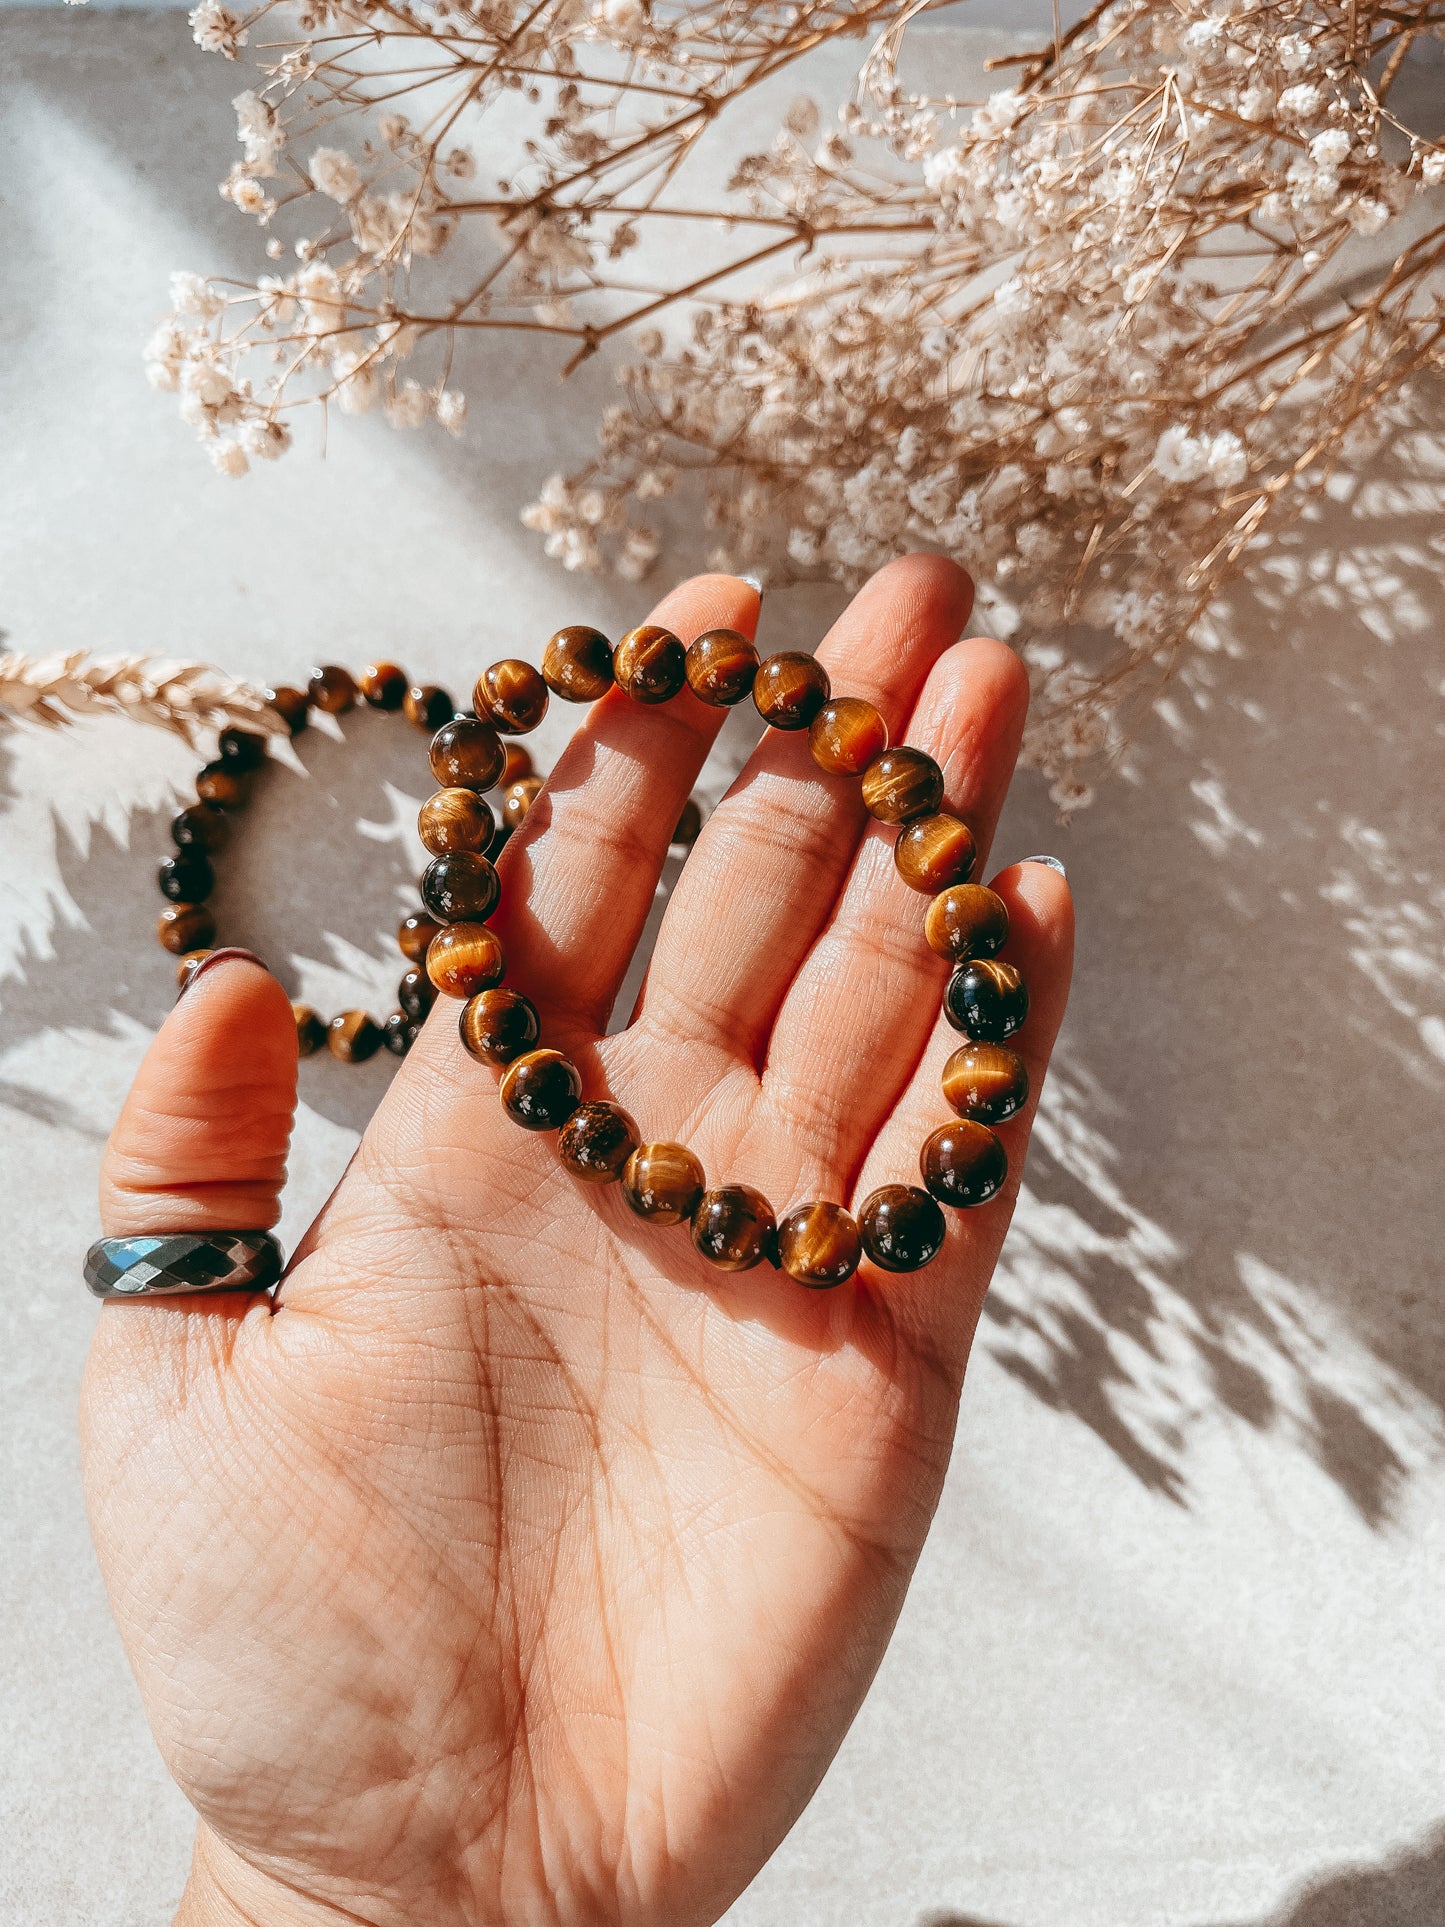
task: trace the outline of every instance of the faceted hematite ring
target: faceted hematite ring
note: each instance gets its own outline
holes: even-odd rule
[[[271,1234],[258,1231],[223,1231],[204,1234],[164,1234],[100,1240],[88,1250],[83,1272],[90,1291],[101,1299],[139,1299],[228,1291],[265,1292],[279,1281],[283,1266],[281,1247]]]

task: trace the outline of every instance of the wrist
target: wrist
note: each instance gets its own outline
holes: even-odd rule
[[[340,1904],[329,1904],[306,1896],[284,1882],[257,1869],[218,1838],[203,1822],[197,1826],[192,1865],[172,1927],[368,1927],[374,1917]]]

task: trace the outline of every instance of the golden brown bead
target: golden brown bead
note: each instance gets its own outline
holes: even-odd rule
[[[442,926],[438,920],[424,913],[413,913],[403,918],[397,927],[397,943],[403,954],[410,962],[419,963],[424,961],[430,943]]]
[[[420,1035],[421,1025],[415,1020],[408,1018],[404,1012],[399,1010],[390,1014],[382,1026],[383,1044],[390,1053],[399,1056],[405,1056]]]
[[[945,992],[944,1015],[949,1023],[974,1041],[1000,1043],[1020,1028],[1029,1013],[1029,993],[1017,968],[998,959],[968,960],[954,973]]]
[[[176,956],[213,946],[216,934],[216,922],[210,910],[203,904],[180,903],[169,905],[160,915],[157,922],[157,938],[164,949]]]
[[[265,736],[257,732],[229,725],[219,731],[217,744],[218,760],[234,769],[256,770],[266,761],[267,755]]]
[[[576,1066],[559,1051],[538,1048],[516,1058],[505,1071],[499,1089],[502,1104],[509,1117],[524,1128],[536,1131],[560,1129],[576,1109],[581,1097],[581,1076]]]
[[[535,729],[545,716],[549,700],[548,685],[536,667],[519,659],[503,659],[485,669],[475,685],[473,704],[479,717],[484,717],[499,731],[508,735],[526,734]]]
[[[438,785],[484,791],[496,785],[505,765],[505,753],[500,738],[490,722],[476,717],[458,717],[444,724],[434,735],[429,750],[430,767]]]
[[[455,704],[447,691],[434,684],[418,684],[408,689],[402,705],[404,717],[419,728],[432,733],[456,716]]]
[[[548,642],[543,655],[542,674],[548,688],[566,701],[591,703],[607,693],[614,680],[611,644],[600,631],[585,625],[572,625],[559,630]]]
[[[702,825],[702,818],[700,808],[695,799],[689,798],[684,807],[670,840],[673,845],[688,846],[695,842]]]
[[[888,730],[882,715],[873,704],[862,699],[845,697],[830,700],[819,710],[809,727],[809,745],[814,761],[827,773],[838,775],[858,775],[888,746]]]
[[[761,662],[753,686],[753,700],[758,712],[771,727],[785,731],[797,731],[808,727],[830,699],[831,687],[827,671],[813,656],[798,652],[780,652]]]
[[[397,1000],[403,1014],[412,1021],[422,1021],[434,1005],[436,990],[426,968],[412,964],[398,982]]]
[[[326,1030],[326,1042],[331,1054],[343,1062],[356,1063],[365,1061],[375,1054],[382,1044],[382,1030],[366,1012],[350,1009],[331,1018]]]
[[[327,1025],[311,1005],[293,1001],[291,1008],[295,1024],[299,1057],[306,1058],[312,1056],[328,1041]]]
[[[200,771],[196,783],[197,795],[204,802],[223,809],[236,810],[244,807],[251,794],[254,772],[217,761],[207,765]]]
[[[426,957],[426,971],[431,983],[439,991],[454,997],[469,998],[500,983],[507,967],[502,943],[483,923],[458,922],[447,925],[433,940]]]
[[[282,719],[291,735],[295,736],[307,728],[309,719],[310,698],[306,691],[286,685],[266,689],[262,692],[264,700]]]
[[[919,1187],[894,1184],[880,1187],[865,1200],[858,1217],[861,1243],[868,1259],[885,1271],[910,1272],[927,1266],[943,1246],[947,1226],[936,1200]]]
[[[503,789],[523,778],[534,774],[534,765],[531,755],[523,744],[515,741],[504,742],[505,761],[496,787]]]
[[[176,973],[177,990],[184,990],[188,985],[203,961],[214,953],[211,949],[201,948],[185,954],[180,958]]]
[[[925,1142],[920,1157],[920,1167],[928,1192],[938,1201],[961,1209],[987,1203],[997,1192],[1007,1176],[1007,1158],[1000,1140],[983,1124],[959,1119],[934,1131]]]
[[[489,805],[474,791],[457,787],[438,790],[422,807],[418,816],[418,833],[423,844],[432,855],[444,855],[459,851],[485,853],[495,832],[496,822]]]
[[[777,1226],[777,1245],[781,1267],[799,1283],[814,1289],[827,1289],[845,1281],[856,1269],[862,1252],[858,1224],[842,1206],[824,1200],[796,1207]]]
[[[543,779],[535,775],[519,778],[504,790],[502,796],[502,815],[503,825],[509,833],[519,828],[543,787]]]
[[[420,892],[425,909],[444,923],[463,921],[485,922],[495,910],[500,898],[500,886],[495,868],[485,857],[468,851],[433,859],[421,879]]]
[[[954,1051],[945,1064],[942,1076],[943,1093],[948,1103],[959,1116],[988,1125],[996,1125],[1015,1115],[1028,1100],[1029,1084],[1026,1066],[1017,1052],[1002,1044],[971,1042]]]
[[[507,1064],[535,1046],[540,1035],[540,1024],[537,1010],[525,995],[514,989],[499,987],[474,995],[464,1007],[459,1017],[459,1031],[462,1043],[471,1055],[484,1062],[498,1066]]]
[[[1009,924],[1006,905],[997,894],[983,885],[959,884],[940,892],[928,905],[924,927],[926,940],[935,953],[956,963],[971,958],[987,958],[996,955],[1007,940]]]
[[[750,1269],[774,1253],[776,1229],[772,1208],[764,1194],[747,1185],[730,1185],[706,1191],[692,1215],[691,1233],[694,1246],[703,1257],[720,1269],[731,1272]]]
[[[161,894],[172,902],[202,903],[214,889],[214,872],[206,856],[198,851],[182,851],[163,859],[158,866],[157,877]]]
[[[895,843],[894,855],[897,871],[912,888],[931,894],[968,881],[976,860],[976,842],[967,824],[955,816],[941,812],[915,818],[901,829]]]
[[[590,1182],[607,1182],[619,1179],[625,1166],[639,1144],[636,1123],[623,1108],[613,1102],[597,1101],[579,1105],[562,1128],[557,1149],[562,1162],[573,1175]]]
[[[171,834],[178,849],[211,855],[221,853],[229,839],[230,822],[224,811],[212,804],[198,803],[181,810],[172,821]]]
[[[630,630],[617,644],[612,657],[615,681],[630,697],[643,704],[654,705],[668,701],[679,693],[686,681],[686,652],[679,638],[666,629],[651,624]]]
[[[622,1193],[631,1209],[640,1217],[658,1226],[671,1226],[690,1219],[702,1197],[705,1185],[704,1169],[698,1159],[683,1146],[668,1142],[641,1144],[628,1160],[622,1174]]]
[[[925,753],[907,746],[898,746],[877,756],[862,774],[862,794],[865,805],[876,819],[889,823],[905,823],[916,817],[938,812],[943,796],[943,776],[939,765]]]
[[[717,629],[703,633],[686,649],[685,674],[688,685],[699,699],[710,706],[732,706],[745,699],[752,691],[759,665],[758,651],[747,638],[730,629]]]
[[[409,679],[403,670],[393,663],[383,662],[369,665],[363,670],[359,679],[360,693],[369,706],[385,711],[394,712],[403,706],[409,686]]]
[[[357,686],[351,674],[343,667],[336,665],[326,665],[312,670],[307,690],[310,703],[317,708],[332,715],[344,713],[353,708],[357,699]]]

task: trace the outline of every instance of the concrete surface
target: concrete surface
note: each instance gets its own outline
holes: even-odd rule
[[[1082,912],[1077,988],[1019,1219],[980,1335],[952,1474],[902,1624],[870,1700],[807,1816],[729,1919],[741,1927],[1435,1927],[1445,1916],[1441,1599],[1445,1584],[1445,1343],[1440,1312],[1440,1102],[1445,1079],[1442,810],[1445,398],[1434,393],[1411,428],[1232,596],[1221,647],[1146,723],[1128,774],[1065,831],[1029,778],[1010,801],[999,858],[1053,848],[1066,859]],[[514,519],[548,469],[585,451],[606,368],[559,389],[549,365],[504,342],[469,360],[473,430],[459,446],[354,422],[240,486],[213,477],[137,362],[172,268],[249,260],[250,232],[218,201],[239,71],[195,53],[175,16],[9,12],[0,26],[0,614],[17,647],[162,648],[277,678],[383,651],[461,688],[499,644],[528,653],[563,619],[624,626],[640,596],[562,578]],[[159,735],[109,724],[53,736],[0,733],[0,1392],[6,1465],[0,1562],[0,1920],[30,1927],[145,1927],[168,1919],[187,1858],[189,1816],[152,1750],[92,1564],[78,1487],[72,1406],[93,1309],[79,1282],[100,1146],[133,1068],[172,996],[168,965],[151,941],[154,862],[193,759]],[[386,933],[413,866],[406,824],[426,781],[409,731],[364,717],[365,755],[313,733],[300,772],[271,784],[224,879],[225,930],[292,964],[300,989],[332,1004],[353,990],[381,1002],[397,970]],[[284,1236],[293,1241],[341,1167],[387,1072],[309,1064]],[[768,602],[764,642],[815,638],[833,598],[821,591]]]

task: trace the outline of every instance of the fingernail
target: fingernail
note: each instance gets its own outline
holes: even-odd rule
[[[1021,861],[1042,865],[1056,871],[1060,876],[1066,877],[1067,873],[1063,862],[1057,857],[1050,855],[1034,855]]]
[[[760,606],[764,597],[764,586],[762,580],[755,572],[740,572],[738,579],[753,587],[757,595]]]
[[[269,969],[262,959],[248,949],[237,947],[222,947],[211,952],[190,969],[178,991],[177,1000],[193,985],[200,975],[208,971],[217,964],[238,959],[252,962],[264,970]]]

